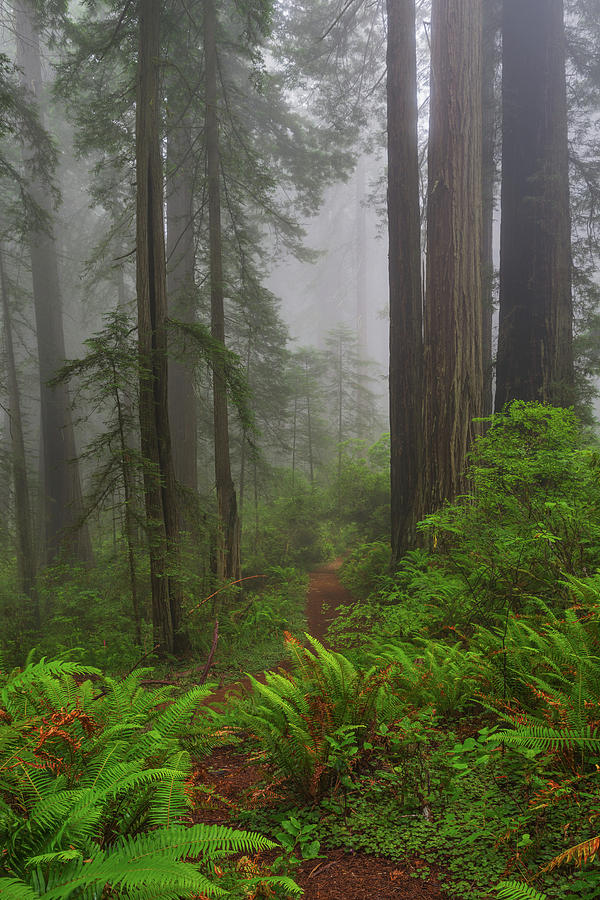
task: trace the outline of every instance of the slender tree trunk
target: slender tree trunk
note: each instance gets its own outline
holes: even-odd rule
[[[338,418],[337,441],[338,446],[337,465],[338,499],[337,497],[338,511],[341,511],[342,500],[341,491],[342,449],[343,427],[343,341],[341,333],[338,340],[338,398],[337,408]]]
[[[309,464],[310,480],[311,486],[314,485],[314,474],[313,451],[312,425],[311,416],[310,391],[308,377],[308,362],[305,363],[306,385],[307,390],[306,395],[307,425],[308,451]]]
[[[160,3],[156,0],[139,0],[139,43],[136,121],[137,240],[136,244],[139,359],[140,367],[140,428],[142,453],[145,460],[144,481],[151,578],[154,639],[161,654],[179,652],[185,644],[181,629],[182,590],[178,574],[178,534],[175,480],[171,454],[167,396],[167,306],[163,211],[163,177],[160,147]]]
[[[482,149],[481,72],[481,0],[434,0],[432,10],[431,84],[428,171],[427,259],[427,285],[425,311],[425,364],[426,380],[425,413],[427,454],[427,509],[434,510],[466,489],[466,456],[477,428],[472,419],[481,415],[483,410],[481,234],[482,229],[481,178]]]
[[[125,421],[125,414],[119,388],[117,371],[113,364],[113,382],[112,386],[117,416],[120,446],[120,463],[124,497],[124,529],[127,549],[127,553],[136,639],[138,646],[142,645],[141,624],[141,614],[137,583],[137,575],[135,559],[135,542],[136,526],[133,512],[134,490],[129,462],[130,450],[127,440]]]
[[[419,176],[417,134],[417,105],[415,7],[414,0],[387,0],[388,22],[387,73],[389,278],[390,306],[390,370],[391,506],[391,539],[393,563],[416,543],[416,525],[423,513],[422,478],[424,454],[423,433],[423,370]]]
[[[367,269],[366,211],[364,204],[366,189],[366,173],[364,156],[360,156],[357,163],[355,178],[355,212],[356,216],[355,237],[356,297],[357,347],[358,353],[359,371],[366,366],[368,359],[368,302]],[[359,378],[358,382],[356,402],[357,424],[357,437],[366,439],[368,435],[368,400],[363,379]]]
[[[224,296],[222,249],[220,183],[220,160],[217,97],[217,18],[214,0],[204,0],[204,34],[206,111],[205,118],[209,222],[211,313],[211,332],[213,337],[225,346]],[[213,369],[214,434],[215,446],[215,472],[218,512],[217,576],[219,580],[237,580],[241,577],[240,530],[235,489],[231,475],[227,397],[226,384],[222,363],[215,358]]]
[[[293,425],[292,446],[292,490],[294,487],[295,480],[296,458],[297,425],[297,416],[298,396],[296,390],[294,397]]]
[[[188,324],[196,321],[194,268],[195,260],[193,218],[193,163],[191,130],[185,118],[173,124],[167,142],[167,164],[169,176],[167,199],[167,238],[169,315],[173,318]],[[172,354],[169,364],[169,417],[171,428],[174,467],[177,480],[194,493],[198,491],[197,468],[197,422],[193,364]]]
[[[4,264],[4,251],[0,246],[0,289],[2,296],[2,303],[10,421],[10,437],[15,509],[17,564],[21,592],[30,598],[32,624],[36,629],[40,627],[40,620],[38,598],[35,590],[36,564],[23,428],[20,397],[15,360],[9,299],[8,284]]]
[[[244,501],[245,479],[246,460],[247,448],[247,436],[244,429],[242,435],[240,455],[241,459],[240,464],[239,495],[239,515],[240,533],[243,527],[242,518],[242,513]],[[251,329],[248,336],[246,359],[246,377],[248,381],[250,377],[251,355],[253,333]]]
[[[496,389],[496,410],[513,399],[534,400],[569,406],[573,401],[572,309],[567,117],[565,73],[565,38],[562,0],[505,0],[503,18],[503,128],[501,205],[500,313]]]
[[[49,188],[32,173],[31,192],[34,199],[47,218],[45,227],[34,226],[29,233],[40,382],[41,426],[46,560],[51,563],[61,551],[86,564],[94,562],[87,524],[83,520],[83,502],[68,389],[64,383],[50,387],[49,383],[65,361],[62,307],[55,240],[52,225],[52,202]],[[26,0],[15,0],[15,19],[17,43],[16,61],[21,73],[21,81],[42,116],[41,102],[42,78],[39,39],[33,6]],[[25,148],[23,154],[26,167],[31,168],[32,148]]]
[[[499,11],[498,0],[483,0],[482,35],[482,234],[481,246],[482,296],[482,359],[483,381],[483,416],[490,416],[493,410],[493,370],[492,347],[493,293],[494,274],[493,245],[494,196],[496,179],[495,164],[495,153],[496,102],[494,88],[497,58],[496,49],[496,37],[499,27]]]

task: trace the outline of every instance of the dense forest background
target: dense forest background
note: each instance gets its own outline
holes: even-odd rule
[[[40,827],[25,849],[13,842],[0,862],[0,894],[7,897],[205,896],[218,891],[184,868],[194,849],[213,860],[197,823],[182,838],[186,812],[202,792],[190,774],[195,760],[239,728],[261,743],[277,775],[293,784],[301,811],[276,836],[296,863],[277,859],[273,875],[247,870],[246,896],[286,896],[300,856],[345,842],[359,850],[446,852],[450,897],[597,897],[600,497],[595,412],[599,377],[600,3],[597,0],[16,0],[0,9],[0,826],[8,836],[20,817]],[[208,689],[170,692],[175,671],[196,685],[281,663],[284,631],[294,673],[253,682],[255,699],[200,725],[190,719]],[[329,560],[344,557],[341,577],[354,598],[335,617],[325,646],[308,636],[304,645],[307,574]],[[174,826],[164,786],[178,782],[176,880],[128,883],[134,842],[148,840],[156,859]],[[469,867],[464,827],[470,810],[481,835],[489,879]],[[273,849],[244,837],[215,838],[223,853]],[[394,838],[385,817],[417,818],[426,828]],[[239,824],[274,832],[247,809]],[[129,748],[110,728],[137,735]],[[62,739],[67,756],[43,748]]]

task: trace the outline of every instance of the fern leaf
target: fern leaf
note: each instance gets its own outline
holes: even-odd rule
[[[496,887],[499,900],[547,900],[547,895],[538,891],[530,885],[521,882],[513,881],[502,881]]]
[[[568,864],[573,864],[579,868],[591,861],[597,856],[600,849],[600,835],[578,844],[570,848],[553,858],[548,865],[544,867],[543,871],[549,871],[560,866]]]
[[[39,900],[39,894],[32,889],[27,883],[18,879],[0,877],[0,897],[4,900]]]

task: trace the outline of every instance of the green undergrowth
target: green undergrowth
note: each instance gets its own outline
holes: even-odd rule
[[[226,681],[232,680],[246,673],[250,659],[254,671],[276,667],[285,655],[282,648],[282,636],[284,631],[300,637],[306,629],[306,594],[308,586],[308,576],[300,570],[292,567],[279,567],[271,566],[265,570],[265,577],[249,580],[248,585],[259,585],[255,590],[252,586],[241,596],[235,597],[228,603],[219,619],[220,631],[218,650],[212,675]]]
[[[194,823],[193,812],[204,787],[195,776],[185,739],[193,720],[201,714],[201,703],[209,689],[200,686],[177,696],[169,685],[151,691],[142,686],[148,670],[135,672],[120,681],[103,675],[99,670],[65,661],[42,661],[0,676],[0,894],[3,900],[88,900],[112,897],[127,900],[178,900],[183,897],[256,896],[257,879],[240,874],[230,859],[274,848],[278,845],[256,832]],[[258,880],[289,895],[299,891],[289,879],[266,876]],[[220,742],[210,725],[205,729],[208,743]]]
[[[431,515],[420,525],[421,547],[408,553],[392,573],[389,549],[382,541],[359,546],[349,557],[341,576],[357,600],[339,612],[329,637],[340,653],[328,652],[313,642],[311,653],[295,648],[295,668],[270,679],[230,721],[248,730],[285,798],[264,809],[245,808],[238,821],[275,835],[285,821],[296,836],[296,850],[334,847],[367,851],[402,862],[411,857],[425,862],[413,874],[426,879],[434,866],[450,897],[468,900],[594,900],[600,892],[600,453],[572,411],[516,402],[501,415],[493,417],[472,450],[469,476],[472,492]],[[380,678],[368,722],[361,718],[361,706],[369,692],[360,686]]]

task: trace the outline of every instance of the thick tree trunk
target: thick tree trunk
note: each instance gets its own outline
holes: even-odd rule
[[[573,403],[572,308],[566,88],[565,79],[565,38],[562,0],[505,0],[503,18],[503,131],[501,206],[500,314],[496,390],[496,410],[512,399],[532,400],[567,405]]]
[[[45,556],[50,563],[61,551],[86,564],[92,564],[93,557],[88,528],[83,519],[83,503],[68,390],[64,382],[52,387],[48,384],[65,361],[62,307],[55,240],[52,225],[52,202],[48,187],[33,175],[30,188],[33,198],[47,217],[46,227],[34,227],[29,233],[40,382],[42,460],[42,477],[45,505]],[[41,115],[40,102],[42,79],[39,40],[33,7],[27,0],[17,0],[15,7],[16,40],[17,48],[16,61],[21,73],[21,82],[30,94]],[[25,148],[23,155],[26,167],[31,165],[32,148]]]
[[[495,162],[496,101],[494,88],[497,58],[496,49],[496,36],[499,29],[499,7],[498,0],[483,0],[482,51],[482,231],[481,249],[482,293],[482,358],[483,380],[483,416],[490,416],[493,410],[493,370],[492,347],[493,295],[494,275],[493,242],[494,200],[496,177]]]
[[[167,143],[168,190],[167,195],[167,239],[169,315],[173,318],[188,324],[196,321],[194,269],[195,265],[193,214],[193,164],[191,130],[184,117],[172,126]],[[175,473],[177,480],[192,492],[197,493],[197,424],[193,361],[188,362],[172,354],[169,363],[169,413]]]
[[[154,639],[161,654],[180,652],[184,643],[181,627],[182,592],[178,572],[178,528],[175,483],[171,453],[167,395],[167,306],[163,211],[163,177],[160,147],[160,3],[156,0],[139,0],[139,48],[136,114],[137,252],[136,269],[140,379],[140,429],[142,454],[145,460],[144,481],[151,578]]]
[[[416,543],[416,525],[423,513],[422,490],[423,450],[423,379],[422,308],[419,184],[417,137],[417,107],[415,9],[414,0],[388,0],[387,99],[388,121],[388,207],[390,318],[390,371],[391,503],[391,539],[393,562]]]
[[[205,121],[209,218],[211,316],[211,334],[221,344],[225,345],[224,292],[222,256],[220,181],[220,163],[217,100],[217,65],[216,38],[217,20],[214,0],[204,0],[205,100],[206,104]],[[216,357],[213,366],[214,438],[215,444],[215,473],[218,513],[217,558],[217,576],[219,580],[238,580],[241,576],[240,539],[240,528],[235,489],[231,475],[227,397],[226,383],[222,364]]]
[[[2,297],[2,305],[10,421],[10,438],[15,510],[17,565],[21,592],[31,599],[31,619],[35,629],[40,627],[39,606],[35,588],[36,564],[29,490],[20,397],[17,375],[13,341],[8,285],[4,264],[4,251],[0,246],[0,290]]]
[[[425,362],[426,380],[425,415],[428,460],[427,473],[427,508],[433,511],[465,490],[466,455],[476,431],[473,418],[482,415],[482,305],[481,250],[482,209],[481,193],[482,133],[481,89],[481,0],[434,0],[432,8],[432,48],[428,174],[427,257],[427,286],[425,310]]]

